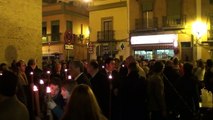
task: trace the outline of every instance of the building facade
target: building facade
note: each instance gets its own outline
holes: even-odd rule
[[[113,34],[114,40],[125,40],[117,43],[121,43],[125,46],[123,50],[119,50],[120,45],[116,44],[116,48],[117,52],[116,57],[120,56],[124,56],[124,58],[129,55],[134,55],[138,58],[149,59],[169,59],[176,56],[184,61],[191,61],[199,59],[207,59],[211,58],[212,54],[211,44],[212,34],[212,18],[213,0],[108,0],[110,1],[96,2],[91,3],[90,13],[91,41],[94,40],[96,45],[96,54],[90,56],[96,56],[103,55],[107,48],[100,48],[97,46],[104,44],[108,40],[101,40],[97,37],[100,37],[98,31],[104,31],[104,34],[107,34],[105,29],[103,29],[104,23],[105,18],[113,18],[112,27],[115,32]],[[97,49],[102,49],[99,51],[97,53]]]
[[[42,9],[43,18],[42,19],[42,44],[43,42],[42,49],[43,59],[54,59],[65,60],[78,59],[82,60],[84,59],[88,59],[87,50],[87,44],[89,40],[89,17],[87,5],[82,3],[83,2],[76,1],[78,2],[61,2],[49,4],[43,4]]]

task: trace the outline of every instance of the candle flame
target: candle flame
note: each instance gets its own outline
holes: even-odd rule
[[[123,65],[122,63],[122,67],[125,67],[124,63]]]
[[[71,80],[72,78],[71,74],[70,76],[69,74],[68,79]]]
[[[30,75],[33,75],[35,73],[31,72],[30,71]]]
[[[69,70],[66,69],[63,71],[67,72]]]
[[[112,79],[112,75],[111,74],[107,77],[111,80]]]
[[[44,83],[44,82],[41,78],[39,82],[42,86]]]
[[[48,69],[47,74],[50,74],[50,71]]]
[[[49,86],[47,86],[46,89],[46,93],[51,93],[51,90]]]
[[[4,73],[0,73],[0,76],[4,75],[2,74]]]
[[[36,85],[33,86],[33,90],[34,92],[38,91],[38,89]]]
[[[103,64],[102,68],[104,69],[105,67]]]

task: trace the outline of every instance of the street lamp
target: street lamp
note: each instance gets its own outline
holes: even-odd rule
[[[197,21],[193,23],[192,26],[192,31],[193,35],[195,35],[197,39],[197,40],[201,39],[201,38],[205,33],[206,35],[207,29],[207,25],[200,21]]]
[[[206,34],[207,32],[207,25],[204,23],[200,21],[197,21],[193,23],[192,26],[192,33],[194,37],[195,35],[195,41],[193,41],[193,49],[194,53],[193,51],[193,56],[194,60],[201,58],[201,50],[199,45],[200,45],[201,40],[202,36]]]

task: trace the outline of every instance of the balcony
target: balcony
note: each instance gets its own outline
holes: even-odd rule
[[[97,34],[97,41],[100,42],[111,42],[115,41],[114,36],[114,30],[107,30],[105,31],[98,31]]]
[[[183,16],[163,16],[162,20],[164,21],[162,21],[163,25],[163,29],[183,29],[185,27],[186,21],[186,16],[185,15]]]
[[[61,33],[57,33],[59,34],[49,34],[43,35],[42,40],[43,45],[44,44],[51,43],[60,43],[60,41],[61,41],[63,37]]]
[[[135,22],[135,30],[140,31],[144,31],[157,30],[158,24],[158,20],[155,16],[154,18],[150,18],[152,19],[148,18],[150,19],[144,18],[136,19]]]

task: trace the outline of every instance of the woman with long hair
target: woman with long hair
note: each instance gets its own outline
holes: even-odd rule
[[[68,104],[64,116],[63,114],[62,120],[106,120],[106,119],[101,112],[100,108],[94,95],[91,89],[88,85],[84,85],[83,84],[79,85],[74,89],[72,93]]]

